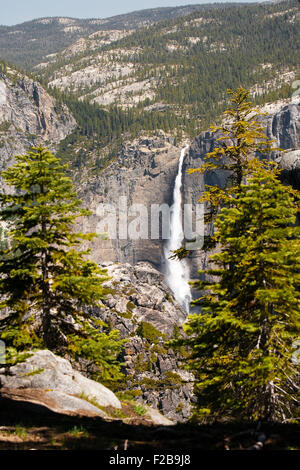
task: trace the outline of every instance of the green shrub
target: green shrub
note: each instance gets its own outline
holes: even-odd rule
[[[133,310],[134,308],[135,310],[136,306],[133,302],[129,301],[128,300],[127,306],[127,310],[130,312],[134,311]]]
[[[149,341],[150,342],[155,344],[159,342],[160,338],[165,338],[165,335],[156,328],[150,323],[142,321],[139,326],[136,333],[141,337]]]
[[[136,404],[134,408],[134,410],[138,415],[142,416],[146,414],[147,412],[147,411],[142,405],[138,404]]]
[[[116,392],[116,396],[122,401],[130,401],[141,396],[143,391],[136,389],[132,390],[128,390]]]

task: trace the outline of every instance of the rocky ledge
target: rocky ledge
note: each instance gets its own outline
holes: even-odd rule
[[[98,415],[105,416],[105,413],[87,400],[94,401],[103,407],[110,406],[117,408],[121,408],[121,403],[111,390],[108,389],[101,384],[87,378],[73,369],[69,361],[55,355],[50,350],[40,350],[34,354],[25,361],[10,367],[8,373],[4,368],[0,369],[0,391],[1,397],[9,397],[19,400],[33,401],[43,404],[54,411],[64,413],[75,412],[79,414]]]

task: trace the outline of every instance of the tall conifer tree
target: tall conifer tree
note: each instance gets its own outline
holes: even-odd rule
[[[299,335],[299,267],[300,261],[299,228],[294,226],[297,212],[295,197],[299,199],[299,193],[290,187],[283,186],[279,180],[280,172],[266,157],[272,149],[272,142],[266,137],[257,112],[249,100],[249,92],[240,87],[235,91],[230,90],[231,102],[224,115],[229,118],[220,126],[213,129],[221,133],[219,140],[221,145],[206,155],[203,166],[190,172],[229,170],[226,187],[207,186],[202,199],[208,204],[209,214],[207,221],[214,222],[214,233],[207,244],[208,247],[218,247],[218,253],[211,256],[211,268],[199,272],[201,280],[209,278],[212,282],[200,280],[193,283],[194,287],[202,291],[202,296],[194,303],[201,306],[202,314],[190,316],[185,326],[188,338],[178,342],[190,346],[188,366],[196,374],[196,389],[198,396],[198,409],[201,416],[208,414],[213,419],[228,417],[255,419],[286,420],[294,417],[299,403],[299,364],[292,361],[293,348]],[[182,249],[175,251],[175,256],[186,256],[186,251]]]
[[[222,208],[216,221],[216,239],[222,250],[210,257],[216,267],[204,272],[213,278],[214,282],[196,281],[194,286],[207,292],[194,303],[202,306],[202,314],[190,316],[185,328],[190,337],[184,342],[192,348],[188,366],[196,373],[200,415],[207,413],[214,418],[235,417],[251,419],[284,420],[293,418],[299,405],[299,363],[292,362],[293,346],[299,336],[300,326],[299,303],[300,258],[299,227],[294,226],[297,210],[289,187],[283,186],[278,179],[278,170],[259,167],[249,179],[247,185],[241,185],[230,207]]]
[[[93,358],[93,349],[99,352],[101,349],[100,340],[106,345],[101,351],[109,358],[116,357],[122,345],[114,331],[110,336],[100,335],[85,318],[83,305],[97,305],[104,294],[102,283],[106,278],[105,274],[95,263],[87,258],[90,250],[82,250],[80,246],[83,240],[90,240],[96,235],[79,233],[73,230],[73,225],[78,217],[89,215],[89,211],[81,208],[81,202],[77,197],[70,178],[66,174],[67,166],[61,164],[60,160],[45,148],[39,147],[15,157],[15,164],[1,174],[4,182],[12,188],[10,192],[0,194],[1,209],[0,217],[8,226],[8,247],[0,250],[0,291],[1,299],[0,308],[9,312],[0,320],[1,336],[9,346],[21,351],[29,348],[34,344],[56,350],[69,348],[69,351],[79,351],[69,343],[74,339],[79,340],[89,336],[90,346],[89,359]],[[99,365],[102,359],[98,358]]]

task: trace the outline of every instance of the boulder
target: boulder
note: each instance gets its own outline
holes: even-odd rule
[[[147,411],[145,416],[146,420],[147,418],[149,419],[150,417],[151,422],[155,425],[167,426],[171,426],[175,424],[175,423],[163,415],[156,409],[154,409],[147,407],[146,409]]]
[[[101,384],[85,377],[81,374],[73,369],[69,361],[63,358],[57,356],[48,350],[40,350],[35,353],[25,361],[10,368],[9,375],[6,375],[4,369],[0,369],[0,388],[19,389],[36,389],[49,391],[60,392],[67,396],[71,396],[84,397],[93,400],[101,406],[110,406],[116,408],[121,408],[121,404],[115,394]]]

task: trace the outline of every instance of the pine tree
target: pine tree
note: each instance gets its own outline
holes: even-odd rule
[[[226,90],[231,97],[230,105],[224,112],[224,123],[219,126],[211,126],[213,133],[218,132],[222,135],[217,139],[221,145],[216,148],[205,156],[205,163],[199,168],[187,170],[189,174],[197,172],[203,173],[209,171],[224,170],[229,172],[227,182],[224,188],[206,185],[206,190],[200,202],[206,201],[210,207],[210,217],[206,220],[213,219],[216,215],[220,207],[230,201],[230,198],[236,193],[241,185],[252,172],[263,165],[258,158],[252,158],[257,156],[266,157],[270,151],[279,150],[273,146],[273,141],[268,138],[264,132],[264,126],[260,119],[263,114],[253,107],[253,103],[250,100],[250,92],[241,87],[236,90]]]
[[[88,259],[89,250],[80,249],[83,240],[90,240],[96,235],[79,233],[72,230],[77,217],[89,215],[89,211],[81,208],[81,202],[77,197],[70,178],[66,174],[67,166],[61,164],[60,160],[45,148],[39,147],[15,157],[16,163],[1,174],[4,182],[13,189],[8,193],[0,195],[1,208],[0,217],[8,226],[9,247],[0,251],[0,308],[7,311],[0,323],[1,337],[12,350],[22,352],[33,347],[46,347],[54,351],[73,350],[70,343],[76,331],[77,337],[86,338],[91,335],[84,326],[87,320],[91,331],[91,321],[85,318],[83,305],[97,305],[104,294],[103,282],[106,278],[105,273],[93,262]],[[120,352],[122,342],[113,335],[111,348]],[[112,353],[107,350],[108,356]]]
[[[207,414],[216,419],[233,417],[242,419],[285,420],[294,418],[299,400],[299,364],[292,362],[293,344],[299,336],[300,324],[299,309],[300,305],[299,286],[300,255],[299,228],[294,226],[297,212],[291,188],[282,185],[278,178],[279,171],[265,164],[265,168],[257,168],[246,184],[241,184],[230,207],[222,207],[216,222],[216,238],[222,250],[210,257],[216,267],[204,273],[212,276],[213,282],[196,281],[193,287],[207,291],[195,304],[201,305],[203,313],[190,315],[185,330],[189,337],[183,342],[192,349],[188,367],[196,373],[199,412],[201,416]]]

